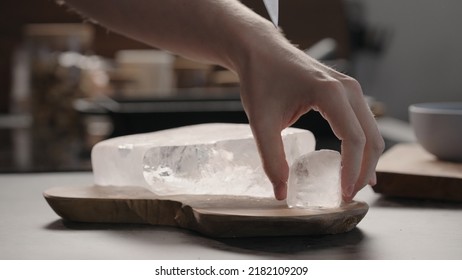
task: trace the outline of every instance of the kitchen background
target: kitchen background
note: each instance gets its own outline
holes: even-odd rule
[[[246,122],[245,116],[239,102],[239,82],[233,74],[217,66],[201,64],[157,50],[118,35],[83,20],[66,7],[47,0],[2,0],[0,4],[0,172],[80,171],[90,169],[90,151],[93,144],[108,137],[154,130],[193,123],[209,121]],[[379,118],[393,120],[393,124],[404,125],[408,118],[407,108],[412,103],[432,101],[462,101],[462,17],[462,2],[454,0],[431,1],[427,0],[384,1],[376,0],[335,0],[327,1],[305,0],[280,1],[280,25],[290,40],[326,63],[357,78],[361,83],[373,110]],[[310,113],[296,125],[312,130],[317,136],[320,147],[338,148],[338,144],[326,123],[316,113]],[[268,14],[260,0],[242,1],[266,18]]]

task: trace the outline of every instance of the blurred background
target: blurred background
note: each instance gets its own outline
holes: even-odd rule
[[[0,172],[26,172],[91,170],[90,155],[91,147],[99,141],[115,136],[138,133],[203,122],[247,122],[246,117],[239,100],[239,80],[234,74],[218,66],[198,63],[145,45],[118,35],[84,20],[64,6],[48,0],[1,0],[0,8]],[[358,79],[361,83],[372,110],[375,114],[388,145],[402,141],[412,141],[413,137],[408,126],[408,106],[413,103],[436,101],[462,101],[462,31],[462,2],[455,0],[432,1],[428,0],[383,1],[377,0],[292,0],[280,2],[280,26],[288,38],[306,52],[327,64]],[[314,131],[320,148],[338,149],[339,145],[326,122],[316,112],[310,112],[294,125]],[[261,0],[242,1],[264,17],[269,18]]]

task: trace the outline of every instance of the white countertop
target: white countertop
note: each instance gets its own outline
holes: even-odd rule
[[[187,230],[165,227],[138,225],[83,224],[63,221],[48,205],[41,194],[45,189],[58,186],[92,186],[93,178],[91,173],[39,173],[35,174],[0,174],[0,259],[462,259],[462,204],[384,198],[376,194],[369,188],[360,192],[356,199],[367,201],[370,206],[369,212],[357,228],[348,233],[336,235],[309,237],[282,237],[219,239],[212,239]]]

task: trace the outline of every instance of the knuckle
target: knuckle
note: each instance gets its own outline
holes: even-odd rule
[[[312,75],[315,79],[317,81],[313,84],[318,92],[329,93],[335,93],[344,92],[344,87],[341,81],[323,72],[319,72]]]
[[[351,77],[348,77],[344,79],[343,82],[347,87],[355,89],[362,91],[361,88],[361,84],[355,79]]]
[[[367,140],[366,142],[366,137],[364,133],[362,131],[358,131],[360,132],[352,133],[350,136],[348,141],[350,145],[358,149],[361,149],[365,147]]]
[[[383,138],[382,137],[378,137],[380,138],[376,141],[374,141],[374,144],[372,148],[378,155],[382,154],[385,149],[385,143]]]
[[[373,139],[375,140],[368,141],[367,145],[367,149],[369,153],[375,157],[379,157],[383,152],[385,148],[385,143],[382,137],[380,136],[376,138]]]
[[[353,98],[354,100],[358,100],[364,98],[363,92],[360,83],[356,79],[346,76],[338,79],[331,79],[333,78],[326,79],[320,82],[320,92],[323,92],[323,94],[332,94],[330,95],[347,94],[348,98]]]
[[[361,86],[359,82],[353,78],[349,77],[342,79],[342,83],[344,87],[348,93],[351,98],[352,96],[354,100],[357,100],[365,98],[364,97],[363,92]]]
[[[317,88],[314,92],[319,96],[315,97],[322,102],[331,102],[332,100],[343,99],[346,97],[346,91],[341,82],[337,80],[333,79],[326,79],[317,83]],[[323,105],[327,107],[327,104]]]
[[[341,80],[345,87],[354,91],[356,91],[362,93],[362,89],[360,84],[356,79],[349,77],[344,77],[346,78],[342,78]]]
[[[330,79],[325,81],[321,84],[323,84],[323,88],[325,92],[334,93],[342,93],[346,90],[345,89],[343,85],[340,81],[334,79]]]

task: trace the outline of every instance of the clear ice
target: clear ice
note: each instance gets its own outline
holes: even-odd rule
[[[341,156],[338,152],[330,150],[319,150],[303,155],[295,160],[290,169],[288,187],[287,203],[289,207],[300,208],[332,208],[339,207],[342,201],[342,195],[340,181]]]
[[[124,136],[106,140],[95,145],[92,151],[92,161],[95,185],[104,186],[139,186],[148,188],[158,195],[195,194],[210,194],[267,197],[274,197],[272,187],[263,170],[249,124],[202,124],[142,134]],[[315,151],[315,140],[313,135],[310,131],[294,128],[286,128],[282,133],[286,157],[289,165],[302,155]]]

